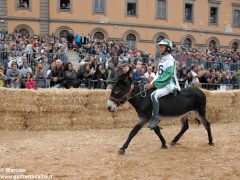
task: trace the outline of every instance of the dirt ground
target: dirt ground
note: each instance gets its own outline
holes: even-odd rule
[[[79,131],[56,131],[38,132],[24,131],[18,132],[0,131],[0,170],[6,168],[13,168],[17,169],[21,168],[26,170],[25,174],[51,174],[54,180],[66,180],[97,179],[101,180],[106,179],[161,179],[165,180],[176,179],[217,179],[227,179],[231,180],[240,178],[240,124],[237,123],[233,124],[213,124],[212,129],[215,146],[211,147],[207,145],[207,134],[203,126],[191,125],[189,130],[180,141],[180,144],[165,150],[160,148],[160,141],[154,133],[145,127],[135,138],[130,145],[124,156],[117,155],[118,150],[128,135],[130,129],[97,130]],[[180,126],[164,126],[162,132],[169,143],[179,130]],[[5,175],[6,173],[0,171],[0,175]]]

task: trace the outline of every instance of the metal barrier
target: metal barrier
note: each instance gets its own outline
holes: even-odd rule
[[[237,71],[238,68],[240,68],[240,63],[234,63],[230,62],[232,63],[223,62],[207,61],[201,61],[189,59],[185,61],[181,61],[182,63],[185,62],[187,66],[188,67],[189,67],[193,64],[202,66],[203,67],[205,68],[203,69],[216,69],[218,71],[230,71],[234,72]]]
[[[236,84],[221,84],[205,83],[199,83],[199,86],[204,89],[209,90],[229,90],[240,89],[240,85]],[[184,82],[180,82],[179,84],[181,88],[185,88],[185,84]]]
[[[92,89],[107,89],[111,88],[115,81],[103,80],[82,80],[77,88],[86,88],[91,90]],[[214,90],[231,90],[236,89],[240,90],[240,85],[236,84],[221,84],[203,83],[199,83],[199,85],[201,88],[213,91]],[[43,88],[51,88],[50,83],[51,79],[34,79],[36,82],[36,89]],[[21,88],[24,88],[24,85],[26,81],[26,79],[22,79],[21,82]],[[179,84],[181,88],[185,88],[185,82],[179,82]],[[10,87],[10,86],[9,82],[6,82],[6,87]],[[60,88],[64,88],[64,83],[62,83]],[[42,84],[45,84],[43,87]],[[38,85],[41,84],[41,86]]]

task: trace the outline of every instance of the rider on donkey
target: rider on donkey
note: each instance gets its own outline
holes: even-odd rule
[[[170,40],[166,39],[164,39],[158,44],[160,47],[160,51],[162,55],[162,59],[160,61],[158,65],[158,69],[157,73],[155,77],[151,83],[146,85],[147,89],[150,89],[154,87],[156,90],[151,94],[152,106],[153,107],[152,114],[152,118],[150,122],[149,123],[148,127],[152,129],[156,127],[160,121],[159,118],[159,100],[158,98],[162,97],[174,92],[179,91],[180,91],[180,88],[176,74],[175,61],[175,60],[171,54],[172,48],[173,48],[173,44]]]

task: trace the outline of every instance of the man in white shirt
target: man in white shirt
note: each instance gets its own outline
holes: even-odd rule
[[[23,66],[21,70],[20,70],[22,74],[22,77],[25,78],[26,78],[26,74],[29,72],[32,73],[32,71],[31,66],[30,68],[27,62],[27,58],[25,55],[23,58]]]
[[[20,52],[17,52],[16,56],[17,54],[16,61],[18,64],[19,69],[23,68],[22,67],[22,56]]]

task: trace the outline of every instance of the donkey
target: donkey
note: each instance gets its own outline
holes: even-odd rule
[[[154,91],[153,89],[147,90],[142,86],[138,84],[133,84],[130,76],[131,72],[131,68],[126,72],[121,74],[118,79],[113,86],[110,96],[107,103],[107,109],[111,112],[116,111],[118,106],[125,103],[127,100],[134,108],[137,113],[138,117],[138,121],[134,128],[131,131],[126,141],[123,145],[119,150],[119,154],[121,155],[125,154],[125,151],[128,147],[132,139],[139,131],[145,124],[149,122],[152,116],[152,104],[150,95]],[[206,95],[199,89],[190,87],[181,90],[177,95],[171,94],[160,98],[160,107],[159,111],[160,119],[165,118],[173,118],[180,117],[182,125],[180,132],[176,135],[174,139],[172,140],[171,145],[175,145],[189,127],[188,122],[187,115],[192,111],[196,113],[198,118],[202,123],[207,131],[208,135],[208,145],[214,145],[212,136],[211,131],[210,124],[206,118]],[[167,149],[166,142],[158,125],[153,130],[159,138],[161,142],[163,149]]]

